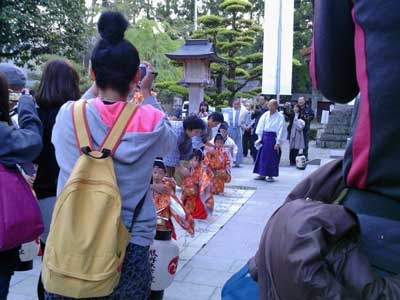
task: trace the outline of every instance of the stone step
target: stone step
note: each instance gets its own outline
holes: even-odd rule
[[[350,126],[345,126],[328,124],[326,128],[324,130],[325,133],[330,134],[335,134],[350,135],[352,130]]]
[[[336,150],[331,150],[330,153],[330,158],[334,159],[343,158],[345,154],[345,150],[338,150],[334,149]]]
[[[317,147],[320,148],[338,149],[342,149],[346,148],[347,142],[329,141],[324,141],[318,140],[316,143]]]
[[[348,136],[347,134],[334,134],[322,133],[320,139],[318,140],[323,141],[333,141],[338,142],[336,141],[343,142],[347,142]]]

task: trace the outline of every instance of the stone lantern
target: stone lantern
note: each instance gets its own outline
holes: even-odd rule
[[[185,44],[175,52],[165,54],[169,59],[183,63],[183,79],[178,83],[189,88],[189,114],[195,113],[198,111],[200,103],[204,100],[204,88],[207,87],[212,86],[211,77],[211,69],[210,67],[211,63],[216,62],[220,63],[225,61],[224,59],[218,56],[215,51],[213,43],[212,43],[205,39],[191,39],[186,40]]]

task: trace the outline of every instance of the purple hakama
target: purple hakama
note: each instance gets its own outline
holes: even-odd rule
[[[279,164],[280,156],[278,152],[273,148],[276,144],[276,138],[277,136],[275,132],[268,132],[264,131],[262,138],[262,148],[258,151],[255,165],[253,173],[259,174],[260,176],[271,177],[279,177]]]

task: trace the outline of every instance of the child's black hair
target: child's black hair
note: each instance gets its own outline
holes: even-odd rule
[[[203,120],[197,116],[196,115],[192,115],[188,117],[183,121],[183,126],[185,130],[192,130],[199,129],[204,130],[205,128],[205,124]]]
[[[192,158],[197,158],[200,163],[203,159],[203,153],[202,151],[198,149],[194,149],[192,154],[189,156],[189,160],[194,159]]]
[[[222,130],[228,130],[229,128],[229,126],[227,122],[223,122],[220,126],[219,128],[219,132]]]
[[[134,79],[140,64],[140,60],[138,51],[131,43],[124,39],[124,34],[129,24],[121,13],[108,11],[101,14],[98,24],[98,30],[101,38],[92,52],[91,58],[92,68],[96,78],[96,84],[101,89],[111,88],[123,96],[128,95],[130,85]]]
[[[215,112],[211,113],[208,117],[208,119],[210,119],[216,122],[223,123],[224,123],[224,117],[222,113],[220,112]]]
[[[217,133],[214,139],[214,144],[215,144],[217,140],[221,140],[221,141],[225,142],[225,140],[221,133]]]
[[[157,157],[153,164],[153,168],[156,167],[157,167],[164,170],[165,171],[166,171],[166,167],[162,159],[158,158]]]

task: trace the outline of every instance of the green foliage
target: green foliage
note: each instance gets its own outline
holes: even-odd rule
[[[170,23],[171,22],[164,22],[165,32],[170,36],[172,40],[183,39],[188,39],[194,27],[193,22],[191,22],[182,18],[181,18],[173,20],[174,21]]]
[[[178,81],[181,77],[181,68],[171,64],[169,59],[165,55],[165,53],[172,52],[178,49],[182,45],[183,41],[181,40],[172,40],[162,25],[153,20],[141,19],[126,32],[125,38],[134,44],[138,50],[141,58],[141,60],[151,62],[159,74],[157,78],[158,81]]]
[[[243,0],[225,0],[220,6],[221,9],[227,11],[238,10],[242,10],[242,12],[246,12],[250,11],[253,7],[251,3],[247,1]]]
[[[242,68],[237,67],[236,70],[236,74],[237,76],[246,78],[250,77],[250,75],[248,71]]]
[[[177,94],[183,97],[187,98],[188,96],[188,89],[184,87],[177,85],[171,85],[168,89],[172,92]]]
[[[263,67],[263,65],[258,65],[254,67],[255,68],[250,69],[249,74],[249,76],[255,76],[253,75],[262,73]]]
[[[48,1],[26,0],[22,1],[4,0],[0,2],[0,44],[1,46],[0,59],[12,59],[17,63],[21,65],[37,58],[44,54],[59,54],[74,59],[80,58],[84,46],[82,42],[86,27],[84,23],[85,7],[85,0],[56,0]]]
[[[259,89],[253,89],[252,91],[246,92],[241,92],[237,93],[236,97],[249,98],[254,98],[256,96],[261,92],[261,88],[257,88]]]
[[[264,17],[264,13],[265,7],[264,1],[266,0],[249,0],[250,3],[252,3],[253,7],[250,13],[250,19],[252,20],[256,20],[256,22],[257,24],[261,24],[263,22],[261,21]]]
[[[257,64],[262,63],[263,57],[263,53],[259,52],[257,53],[253,53],[242,57],[240,61],[242,65],[243,64]]]
[[[249,30],[252,30],[256,32],[261,32],[263,31],[263,27],[258,25],[254,25],[254,26],[249,27]]]
[[[300,50],[307,47],[310,47],[312,38],[312,16],[313,10],[311,1],[307,0],[295,0],[294,27],[294,41],[293,58],[294,56],[293,65],[293,71],[292,88],[294,93],[311,93],[312,86],[309,71],[307,66],[303,58],[300,54]]]
[[[225,79],[224,81],[226,85],[239,85],[241,82],[242,81],[231,79]]]
[[[158,98],[164,103],[172,103],[174,96],[179,96],[184,98],[188,98],[188,89],[176,84],[181,79],[182,73],[182,68],[181,64],[171,61],[164,54],[177,50],[183,43],[183,39],[175,39],[174,41],[168,33],[172,26],[167,23],[161,24],[153,20],[142,19],[130,28],[126,33],[125,37],[135,45],[139,52],[141,59],[153,63],[158,73],[157,81],[154,86],[158,94]]]
[[[198,18],[198,22],[199,24],[203,24],[204,26],[213,27],[219,26],[223,24],[224,22],[224,18],[219,16],[213,15],[206,15]]]
[[[187,88],[182,86],[178,85],[176,81],[162,81],[164,82],[159,82],[155,84],[154,83],[154,88],[159,92],[167,90],[171,93],[178,95],[182,97],[186,98],[189,96],[189,92]]]
[[[311,128],[309,134],[310,141],[311,140],[315,140],[317,139],[318,129],[314,128]]]
[[[242,34],[243,33],[237,30],[235,30],[224,28],[222,28],[218,30],[218,35],[224,37],[229,38],[240,37]]]
[[[250,44],[249,46],[251,46],[251,44],[256,42],[256,38],[247,36],[243,36],[245,37],[241,37],[237,39],[238,41],[243,42]]]
[[[172,85],[176,85],[176,81],[164,81],[162,82],[158,82],[153,85],[155,87],[153,88],[160,89],[168,89],[168,87]]]
[[[201,25],[200,30],[194,33],[192,37],[197,37],[207,38],[214,42],[218,54],[227,60],[225,64],[212,66],[212,75],[216,84],[215,87],[207,89],[207,93],[210,97],[214,106],[226,105],[231,99],[235,98],[244,86],[251,80],[260,80],[262,72],[262,43],[259,43],[260,33],[260,26],[250,18],[248,13],[254,8],[253,4],[245,0],[225,0],[219,5],[219,9],[212,15],[201,16],[199,19]]]
[[[220,47],[222,51],[228,51],[232,50],[236,52],[236,48],[237,49],[241,47],[250,47],[252,43],[241,41],[239,38],[232,42],[223,42],[219,43],[219,47]]]
[[[300,61],[295,58],[294,57],[293,64],[293,91],[296,93],[308,93],[310,92],[312,87],[310,78],[309,69],[307,65],[304,61]]]

